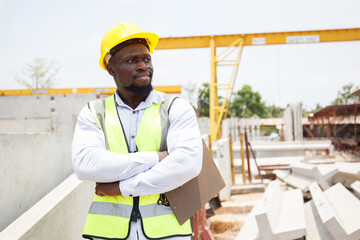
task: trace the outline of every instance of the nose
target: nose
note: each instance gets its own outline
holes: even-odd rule
[[[137,68],[137,70],[147,70],[149,68],[148,63],[147,65],[144,61],[140,60],[138,63]]]

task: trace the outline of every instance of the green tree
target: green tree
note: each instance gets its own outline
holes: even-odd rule
[[[349,83],[349,84],[344,85],[341,90],[338,91],[338,95],[336,99],[332,102],[333,105],[344,104],[349,103],[351,99],[347,96],[350,94],[353,87],[354,86],[353,83]]]
[[[282,118],[285,110],[284,108],[278,107],[273,104],[273,105],[268,106],[266,109],[267,113],[267,117],[270,118]]]
[[[22,85],[29,89],[50,88],[55,85],[55,76],[59,70],[59,66],[55,60],[48,61],[42,58],[36,58],[24,66],[21,72],[21,76],[17,76],[16,79],[17,82]]]
[[[230,110],[231,114],[229,115],[234,115],[238,117],[245,118],[256,116],[262,118],[266,117],[267,112],[265,102],[261,101],[261,96],[259,92],[254,92],[251,87],[252,86],[246,85],[244,85],[241,90],[238,90],[235,94],[232,102],[230,106]]]
[[[209,99],[209,95],[210,87],[209,83],[203,83],[201,87],[199,88],[198,93],[198,116],[202,116],[209,117],[209,103],[210,103]]]

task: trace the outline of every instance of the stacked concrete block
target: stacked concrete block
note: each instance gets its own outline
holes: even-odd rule
[[[285,141],[302,141],[303,137],[303,135],[302,130],[303,132],[301,120],[302,120],[302,112],[300,104],[296,104],[298,105],[291,105],[286,108],[284,114],[284,133]]]
[[[268,187],[261,205],[259,206],[258,211],[255,216],[260,232],[260,239],[275,239],[279,240],[294,239],[300,238],[306,235],[306,228],[305,215],[303,205],[303,200],[301,191],[296,189],[284,192],[281,191],[279,182],[273,181]]]
[[[341,173],[335,165],[317,165],[295,164],[291,166],[292,173],[286,170],[278,170],[274,171],[278,178],[289,184],[298,188],[294,190],[285,192],[281,192],[275,181],[271,183],[265,193],[263,200],[256,204],[248,220],[239,234],[237,240],[245,239],[297,239],[302,237],[300,233],[306,233],[306,240],[333,240],[337,239],[354,240],[360,240],[360,181],[354,181],[349,185],[353,192],[351,192],[340,183],[333,185],[335,178]],[[297,231],[281,230],[280,225],[287,226],[301,226],[300,222],[306,222],[305,231],[301,232],[301,227]],[[305,220],[296,213],[291,213],[289,219],[284,220],[283,214],[289,213],[296,208],[301,214],[304,210]],[[303,205],[302,203],[302,197],[311,194],[312,200]],[[299,207],[299,203],[294,203],[298,201],[303,206]],[[299,196],[296,197],[296,192],[291,191],[297,191]],[[290,232],[294,234],[289,238]],[[305,194],[305,190],[311,191]],[[359,175],[352,174],[354,177]],[[302,195],[300,189],[304,192]],[[299,220],[298,224],[294,223]],[[283,232],[283,235],[278,233]]]
[[[320,216],[321,222],[334,239],[356,240],[360,239],[360,200],[358,199],[341,184],[339,183],[329,188],[324,193],[316,182],[310,185],[310,190],[318,215]]]
[[[304,205],[306,220],[306,225],[307,231],[306,240],[335,240],[327,229],[321,221],[321,219],[316,209],[316,207],[313,200],[311,200]]]
[[[293,131],[294,126],[293,125],[293,116],[292,112],[291,107],[287,107],[284,112],[284,133],[285,141],[292,141],[294,140]]]
[[[355,181],[352,185],[351,183],[351,187],[353,190],[355,195],[360,199],[360,181]]]
[[[303,134],[302,117],[302,109],[300,104],[295,104],[297,105],[293,105],[292,107],[294,118],[293,116],[294,124],[294,140],[297,141],[302,141],[303,139]]]
[[[312,168],[312,171],[314,175],[315,179],[320,186],[325,190],[325,189],[329,188],[335,175],[337,174],[338,170],[335,166],[331,165],[317,165],[316,167]]]
[[[318,182],[323,189],[327,189],[331,184],[332,180],[338,171],[335,166],[303,164],[301,163],[291,164],[291,175],[285,175],[279,171],[275,172],[279,178],[291,186],[297,188],[301,189],[304,193],[309,191],[309,186],[314,182]]]
[[[340,183],[344,185],[345,187],[350,188],[353,183],[357,181],[360,181],[360,163],[342,162],[338,162],[334,164],[338,169],[339,171],[335,176],[333,180],[333,183]]]
[[[360,176],[360,163],[342,162],[336,162],[335,165],[339,170],[341,172],[353,174],[358,175]]]
[[[299,189],[282,192],[278,181],[272,181],[269,185],[262,200],[256,205],[250,214],[249,220],[245,224],[238,235],[237,239],[252,239],[283,240],[298,239],[306,235],[306,225],[304,208],[302,194]]]

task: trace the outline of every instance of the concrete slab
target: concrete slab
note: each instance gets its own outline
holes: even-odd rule
[[[353,189],[355,196],[357,196],[360,200],[360,181],[358,181],[354,182],[352,185],[351,183],[351,188]]]
[[[288,165],[295,163],[300,162],[305,158],[302,156],[287,156],[285,157],[268,157],[258,158],[256,159],[259,166],[260,165],[264,166],[271,165],[277,165],[290,164]]]
[[[323,223],[331,234],[335,239],[345,239],[343,238],[342,238],[345,234],[337,219],[336,218],[334,210],[328,201],[326,196],[322,191],[317,183],[312,183],[309,188],[317,211],[322,223]]]
[[[326,189],[330,187],[330,183],[335,175],[338,171],[338,169],[333,165],[317,165],[302,163],[296,163],[291,165],[292,175],[296,175],[305,177],[309,179],[313,179],[323,188],[321,189]]]
[[[316,180],[323,190],[329,188],[333,178],[336,174],[338,171],[338,170],[335,166],[331,165],[318,165],[312,169],[313,174]]]
[[[316,166],[309,164],[299,163],[295,163],[290,165],[292,173],[292,174],[296,175],[300,175],[304,177],[310,178],[314,178],[314,175],[312,169]]]
[[[310,187],[310,191],[318,213],[322,222],[333,237],[335,239],[345,239],[358,240],[360,237],[360,214],[353,214],[356,213],[360,213],[360,201],[346,189],[343,185],[339,183],[331,187],[324,192],[320,188],[317,183],[313,183]]]
[[[251,144],[254,151],[257,159],[271,157],[292,157],[296,156],[304,158],[306,151],[317,151],[327,149],[331,152],[333,148],[331,142],[332,141],[297,141],[291,142],[287,141],[283,142],[256,141],[251,141]],[[240,142],[234,142],[233,146],[234,154],[235,158],[240,158]]]
[[[263,199],[256,210],[255,217],[260,233],[260,239],[275,239],[279,240],[292,239],[297,239],[306,235],[306,227],[304,210],[303,205],[303,200],[301,191],[298,189],[282,192],[278,181],[274,181],[269,184]]]
[[[284,179],[290,175],[290,171],[288,170],[274,170],[273,172],[276,176],[277,178],[283,181],[286,180]]]
[[[0,134],[0,177],[1,175],[0,188],[2,193],[6,193],[0,199],[0,231],[1,231],[30,208],[73,173],[73,168],[71,160],[71,149],[72,133],[46,133],[18,134]],[[36,186],[34,191],[31,186]]]
[[[319,165],[321,164],[317,165],[316,164],[317,170],[318,168],[320,174],[325,178],[328,179],[332,177],[339,171],[337,166],[333,164],[325,164]]]
[[[292,175],[287,176],[284,180],[287,184],[295,188],[301,189],[303,193],[304,192],[305,193],[309,191],[309,188],[310,184],[314,182],[316,180],[309,178],[298,175],[290,174]]]
[[[325,191],[324,193],[335,211],[335,212],[346,235],[343,239],[351,239],[356,240],[360,239],[360,200],[356,198],[353,194],[345,188],[342,184],[338,183]],[[340,239],[339,237],[335,239]]]
[[[0,233],[0,240],[17,240],[40,239],[81,239],[82,232],[87,214],[89,208],[92,200],[93,194],[94,183],[79,181],[75,175],[73,174],[31,208],[13,222]]]
[[[358,175],[360,176],[360,163],[342,162],[336,162],[335,165],[339,170],[341,172],[353,174]]]
[[[303,200],[302,194],[300,190],[296,189],[297,190],[292,190],[284,192],[282,196],[281,206],[278,213],[277,220],[278,218],[274,231],[275,239],[282,240],[293,239],[297,239],[302,237],[306,235],[306,224]]]
[[[306,227],[307,231],[306,240],[335,240],[329,232],[322,222],[318,213],[316,209],[316,207],[313,201],[311,200],[304,205],[305,214],[306,218]]]
[[[346,172],[339,171],[337,173],[332,180],[332,184],[340,183],[344,185],[345,187],[350,188],[351,188],[351,184],[355,182],[356,181],[360,181],[360,175],[355,174]]]

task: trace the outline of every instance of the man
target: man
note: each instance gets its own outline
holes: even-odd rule
[[[79,179],[96,182],[95,195],[89,212],[84,230],[83,237],[90,239],[174,239],[186,240],[191,238],[191,229],[189,220],[181,226],[162,194],[179,187],[200,173],[202,162],[202,143],[194,110],[188,103],[178,98],[172,99],[168,96],[153,90],[152,85],[153,68],[150,55],[158,42],[157,34],[142,32],[139,27],[131,23],[120,23],[113,27],[103,38],[101,49],[100,66],[112,76],[117,87],[117,91],[114,95],[103,100],[92,101],[80,111],[76,127],[72,147],[72,158],[75,171]]]

